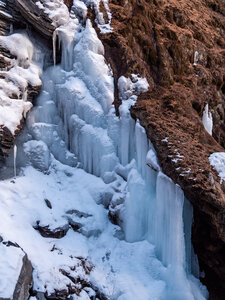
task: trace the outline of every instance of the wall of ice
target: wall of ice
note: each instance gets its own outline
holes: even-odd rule
[[[130,106],[134,104],[139,94],[149,88],[146,80],[138,75],[132,74],[130,78],[121,77],[118,82],[119,94],[123,104],[119,107],[120,117],[116,116],[115,109],[113,105],[114,95],[114,85],[112,70],[106,63],[104,57],[104,48],[89,20],[85,24],[86,9],[81,5],[72,12],[68,23],[57,29],[54,39],[54,46],[56,50],[56,34],[62,47],[62,64],[47,69],[42,76],[43,89],[37,101],[37,105],[28,116],[25,140],[17,140],[22,146],[18,148],[17,163],[22,166],[26,156],[26,162],[42,170],[47,170],[51,160],[50,152],[57,159],[66,164],[79,167],[92,174],[100,177],[119,192],[112,196],[111,202],[105,205],[114,213],[125,234],[125,239],[129,242],[147,240],[154,245],[157,256],[162,262],[166,269],[164,278],[167,283],[167,292],[165,299],[177,300],[184,299],[204,299],[208,295],[198,280],[192,274],[197,275],[198,271],[196,259],[191,244],[192,208],[179,186],[175,184],[161,171],[153,145],[147,138],[145,129],[131,118],[129,110]]]

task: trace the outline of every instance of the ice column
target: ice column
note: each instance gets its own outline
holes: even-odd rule
[[[183,192],[179,186],[174,184],[170,178],[163,174],[164,173],[159,172],[157,179],[156,194],[156,200],[155,237],[155,241],[157,252],[159,257],[166,266],[173,265],[173,266],[178,265],[184,268],[184,259],[185,247],[184,242],[183,223],[182,214],[183,212],[184,196]]]
[[[14,177],[16,177],[16,163],[17,151],[17,147],[18,146],[14,145],[14,161],[13,159],[14,163]]]
[[[206,131],[211,135],[212,135],[213,125],[213,120],[211,112],[209,110],[209,106],[210,105],[206,104],[203,114],[202,119],[202,121]]]

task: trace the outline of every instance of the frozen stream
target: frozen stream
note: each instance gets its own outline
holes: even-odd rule
[[[33,265],[34,290],[53,294],[57,291],[65,291],[75,299],[93,299],[97,298],[114,300],[199,300],[207,298],[207,292],[198,279],[198,263],[191,245],[192,208],[179,186],[161,172],[153,146],[146,136],[145,130],[130,117],[129,108],[137,100],[137,96],[149,88],[146,80],[134,74],[129,78],[121,77],[119,81],[120,96],[123,102],[120,108],[120,119],[116,116],[113,104],[114,94],[113,75],[111,69],[104,61],[104,48],[89,20],[85,23],[81,18],[85,18],[85,4],[79,7],[80,20],[72,13],[67,24],[58,28],[54,36],[54,48],[56,49],[56,36],[61,44],[62,50],[62,63],[48,68],[42,75],[43,88],[35,106],[29,114],[24,132],[17,140],[17,176],[14,180],[8,179],[0,182],[0,234],[3,238],[18,243],[27,254]],[[53,231],[61,228],[67,233],[61,238],[44,237],[35,229],[37,225]],[[13,166],[13,153],[7,164]],[[0,277],[4,277],[4,270],[0,269]],[[0,284],[0,296],[4,292]]]

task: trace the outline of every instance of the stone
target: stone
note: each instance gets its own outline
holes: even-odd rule
[[[49,209],[52,209],[52,205],[50,201],[48,199],[44,199],[46,204]]]
[[[15,0],[15,4],[17,5],[18,9],[25,20],[30,23],[33,27],[45,37],[47,38],[51,38],[53,33],[55,29],[55,27],[52,23],[52,21],[42,10],[38,8],[34,1],[30,0],[25,1],[21,0]]]
[[[13,296],[13,300],[25,300],[29,299],[29,291],[32,285],[32,273],[33,269],[31,263],[28,258],[26,254],[25,255],[23,258],[23,264],[20,275],[17,282]]]
[[[35,168],[40,169],[38,170],[44,171],[48,170],[51,162],[51,157],[50,152],[47,146],[44,142],[40,141],[32,140],[25,143],[24,142],[23,148],[25,155],[28,164],[30,164]]]
[[[0,295],[0,300],[28,300],[30,296],[29,291],[33,284],[32,273],[33,269],[31,263],[26,254],[18,245],[10,241],[3,241],[3,238],[1,243],[0,241],[0,249],[1,255],[4,255],[3,259],[8,259],[3,263],[1,263],[1,277],[5,273],[6,279],[1,278],[3,286],[1,286]],[[10,282],[5,282],[3,281],[10,277]],[[2,288],[7,284],[7,288],[3,292]],[[13,265],[11,262],[12,259]]]
[[[49,225],[42,226],[39,221],[37,221],[35,226],[34,227],[33,225],[34,229],[38,230],[41,235],[42,236],[46,238],[55,238],[59,239],[64,237],[69,229],[69,224],[66,224],[60,227],[55,228],[53,229],[49,227]]]

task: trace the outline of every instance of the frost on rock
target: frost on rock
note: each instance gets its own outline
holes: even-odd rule
[[[13,135],[21,121],[32,107],[32,103],[28,101],[28,87],[32,87],[34,90],[38,90],[42,85],[40,78],[41,72],[39,66],[33,62],[34,51],[34,47],[26,34],[15,33],[9,36],[0,36],[0,46],[10,52],[12,58],[8,61],[10,65],[8,69],[0,71],[1,78],[0,81],[1,85],[0,92],[0,124],[7,127]]]
[[[202,121],[206,131],[211,135],[212,135],[213,125],[213,120],[211,112],[209,110],[209,106],[210,105],[206,104],[203,114],[202,119]]]
[[[209,158],[210,163],[213,168],[217,171],[219,176],[221,180],[220,179],[221,184],[224,180],[225,182],[225,152],[217,152],[212,154],[211,154]]]

